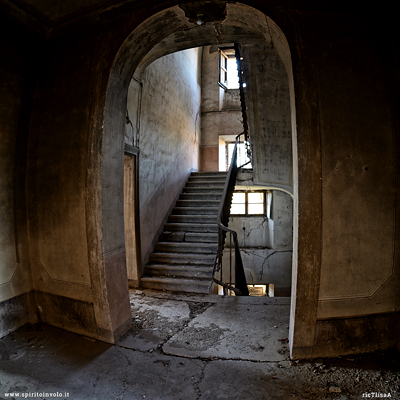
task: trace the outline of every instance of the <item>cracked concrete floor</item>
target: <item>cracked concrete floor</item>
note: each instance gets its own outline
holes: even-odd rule
[[[275,399],[361,399],[363,394],[374,393],[391,394],[392,399],[399,399],[400,371],[399,359],[389,352],[382,352],[369,355],[302,362],[289,361],[287,338],[289,311],[289,300],[284,298],[234,298],[214,296],[189,296],[150,292],[131,291],[133,327],[116,345],[109,345],[44,325],[26,326],[0,340],[0,399],[15,398],[5,393],[18,393],[21,399],[25,393],[37,394],[36,398],[52,398],[44,394],[58,393],[61,399],[167,399],[203,400],[228,399],[264,400]]]
[[[173,296],[167,294],[136,291],[131,291],[131,302],[133,321],[133,328],[118,342],[122,346],[141,351],[153,351],[158,347],[164,354],[193,358],[244,360],[253,361],[282,361],[286,359],[288,354],[287,342],[289,326],[289,316],[290,298],[250,297],[192,296],[177,295]]]

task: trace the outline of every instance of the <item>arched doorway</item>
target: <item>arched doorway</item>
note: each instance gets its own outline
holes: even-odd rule
[[[123,211],[122,197],[112,196],[111,193],[121,193],[123,184],[123,146],[126,100],[129,82],[134,72],[142,70],[154,60],[172,52],[197,46],[233,42],[239,42],[245,38],[249,40],[263,40],[273,46],[285,66],[289,82],[292,122],[294,223],[292,298],[290,333],[290,339],[292,352],[295,341],[297,327],[301,325],[299,332],[304,328],[308,335],[303,341],[309,343],[313,341],[312,322],[315,317],[311,306],[318,300],[313,298],[305,305],[311,307],[311,320],[304,321],[303,316],[310,310],[302,309],[302,317],[297,317],[297,307],[301,306],[302,298],[298,297],[297,289],[298,273],[298,230],[299,212],[298,199],[297,140],[293,75],[289,46],[283,33],[271,19],[253,8],[240,4],[227,4],[226,8],[221,2],[221,9],[210,12],[209,21],[198,21],[190,17],[197,9],[174,7],[161,12],[148,19],[132,32],[121,47],[114,61],[109,80],[104,118],[104,128],[102,170],[109,173],[103,173],[102,180],[104,199],[102,204],[103,226],[103,238],[106,249],[109,241],[113,243],[109,247],[124,246]],[[251,29],[248,25],[249,20],[253,20]],[[305,269],[306,275],[313,272]]]

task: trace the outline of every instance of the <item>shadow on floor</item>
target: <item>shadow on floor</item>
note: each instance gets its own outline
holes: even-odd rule
[[[27,398],[55,398],[50,394],[58,394],[58,399],[111,399],[194,400],[239,399],[258,400],[281,399],[313,400],[330,399],[361,399],[371,393],[386,395],[393,399],[399,399],[400,365],[398,357],[391,351],[353,357],[294,362],[289,360],[286,337],[288,316],[283,310],[288,307],[283,298],[274,302],[265,298],[261,300],[182,296],[175,296],[159,293],[131,291],[133,327],[115,346],[95,341],[42,324],[24,327],[0,340],[0,399],[18,398],[5,394],[12,393]]]

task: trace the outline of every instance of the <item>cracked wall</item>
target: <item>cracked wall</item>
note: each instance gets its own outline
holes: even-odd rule
[[[269,216],[230,216],[229,227],[237,232],[243,263],[248,284],[275,284],[275,295],[290,296],[293,244],[293,202],[291,196],[282,191],[273,190]],[[229,241],[224,252],[223,262],[224,274],[228,275],[228,269],[230,254]],[[240,189],[240,185],[235,188]]]

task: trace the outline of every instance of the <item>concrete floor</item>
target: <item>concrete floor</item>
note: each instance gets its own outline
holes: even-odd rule
[[[400,364],[396,355],[388,352],[362,356],[307,362],[290,362],[287,340],[290,300],[286,298],[242,298],[211,296],[189,296],[150,292],[131,291],[133,327],[116,345],[109,345],[44,325],[26,326],[0,340],[0,398],[51,398],[54,393],[61,399],[180,399],[184,400],[247,399],[251,400],[288,399],[360,399],[371,393],[390,395],[392,399],[400,399]]]

